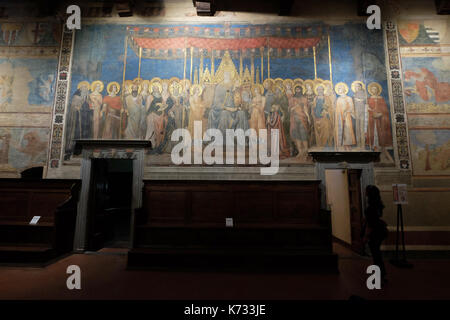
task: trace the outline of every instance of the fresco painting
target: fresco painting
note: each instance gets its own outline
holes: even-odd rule
[[[444,56],[442,57],[404,57],[402,60],[403,64],[405,87],[405,97],[408,113],[450,113],[450,56]]]
[[[37,22],[21,23],[0,23],[0,112],[35,112],[50,111],[53,104],[55,83],[57,68],[59,41],[61,33],[61,28],[59,24],[44,22]]]
[[[408,117],[408,125],[410,129],[439,129],[450,128],[450,114],[443,114],[439,115],[431,114],[410,114]]]
[[[0,24],[0,177],[16,177],[20,175],[20,171],[35,166],[42,166],[46,163],[52,108],[54,102],[55,88],[61,32],[61,27],[58,23],[44,22],[6,22]]]
[[[18,175],[20,171],[36,166],[41,166],[45,165],[47,157],[48,142],[49,136],[49,129],[43,128],[0,128],[0,173],[3,175]]]
[[[399,23],[400,49],[402,61],[406,108],[408,115],[408,122],[413,170],[414,175],[446,175],[450,173],[449,167],[450,151],[450,54],[450,23],[446,20],[435,20],[433,21],[404,21]]]
[[[446,175],[450,174],[450,129],[446,130],[410,130],[410,136],[411,154],[413,162],[413,173],[416,175]]]
[[[312,163],[307,151],[316,150],[381,150],[383,163],[394,165],[392,141],[391,116],[387,88],[382,34],[379,30],[368,34],[364,24],[347,24],[334,26],[318,23],[307,25],[252,25],[246,24],[226,25],[87,25],[77,33],[75,42],[71,94],[67,115],[65,134],[65,162],[71,161],[75,139],[84,138],[109,139],[144,139],[152,141],[153,149],[149,151],[148,160],[150,164],[170,164],[170,153],[174,144],[171,140],[171,133],[177,128],[186,128],[192,132],[194,121],[201,121],[204,132],[211,127],[223,131],[227,129],[278,129],[280,133],[280,152],[281,164]]]
[[[28,59],[0,59],[0,112],[26,112],[49,111],[53,105],[55,82],[57,63],[57,59],[36,59],[32,58]]]
[[[42,21],[38,21],[34,22],[8,22],[0,23],[0,46],[4,46],[13,47],[18,46],[22,47],[35,46],[41,47],[46,46],[57,46],[61,37],[61,25],[58,23]]]
[[[425,45],[430,46],[450,43],[450,22],[446,19],[436,19],[432,20],[402,20],[398,22],[399,40],[400,46],[406,47],[410,46]]]

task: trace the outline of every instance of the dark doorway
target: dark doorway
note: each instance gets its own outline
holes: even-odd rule
[[[112,159],[94,159],[92,162],[92,172],[89,205],[88,232],[88,249],[95,251],[105,247],[116,248],[125,248],[130,246],[132,190],[133,177],[132,160]]]
[[[350,211],[351,247],[353,251],[359,254],[364,254],[364,244],[361,238],[361,232],[363,224],[363,210],[362,206],[361,183],[361,178],[362,170],[354,169],[349,169],[348,172],[349,200]]]

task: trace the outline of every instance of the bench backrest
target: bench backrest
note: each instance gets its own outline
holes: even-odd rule
[[[70,197],[70,188],[75,180],[49,180],[43,179],[30,181],[18,179],[0,179],[0,223],[15,222],[13,223],[29,222],[33,216],[41,216],[40,223],[54,223],[56,210],[57,207]]]

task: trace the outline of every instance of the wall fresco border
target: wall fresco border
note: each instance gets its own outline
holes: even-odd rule
[[[58,74],[56,86],[56,91],[54,103],[50,143],[50,149],[47,167],[52,169],[59,168],[62,155],[62,151],[64,132],[64,120],[68,102],[68,96],[70,84],[70,80],[72,61],[73,49],[75,34],[74,30],[68,30],[64,24],[62,35],[58,67]]]
[[[385,40],[387,55],[386,61],[388,70],[387,74],[390,91],[391,105],[392,125],[394,137],[394,144],[396,145],[395,152],[397,162],[399,169],[406,170],[411,170],[411,160],[408,140],[407,119],[403,89],[403,83],[401,67],[400,53],[396,21],[386,21],[384,30],[385,32]]]

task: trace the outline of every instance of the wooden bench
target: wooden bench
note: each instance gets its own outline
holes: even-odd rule
[[[72,250],[76,215],[76,201],[68,201],[71,196],[71,187],[79,180],[51,180],[41,179],[33,180],[11,179],[0,179],[0,262],[43,263],[59,255]],[[30,224],[31,219],[35,216],[41,216],[37,224]]]
[[[133,268],[143,268],[147,267],[164,268],[183,266],[193,268],[231,266],[242,268],[248,267],[253,270],[257,267],[288,267],[298,270],[337,270],[337,258],[332,252],[330,222],[322,216],[320,209],[319,181],[145,181],[143,193],[143,207],[135,212],[134,245],[128,256],[128,267]],[[233,218],[233,227],[226,227],[225,218]]]

